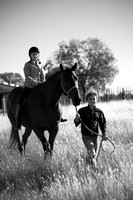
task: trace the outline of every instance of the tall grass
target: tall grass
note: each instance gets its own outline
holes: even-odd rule
[[[123,200],[133,200],[133,133],[133,101],[118,101],[120,102],[99,103],[96,105],[104,111],[107,121],[107,133],[108,135],[114,143],[116,148],[113,154],[109,155],[101,151],[98,160],[99,170],[97,171],[92,170],[88,165],[86,161],[86,150],[82,142],[80,130],[80,126],[76,128],[74,125],[73,120],[75,116],[75,108],[72,106],[63,107],[63,117],[68,119],[68,121],[60,124],[60,129],[56,138],[54,148],[54,153],[52,159],[44,159],[43,154],[43,150],[40,142],[33,132],[29,139],[26,149],[25,157],[20,155],[17,149],[10,149],[8,144],[10,132],[10,124],[7,116],[0,116],[1,127],[0,128],[0,199],[5,200],[11,199],[15,200],[24,199],[28,200],[32,199],[61,200]],[[45,136],[48,136],[47,131]],[[22,135],[24,130],[22,130]]]

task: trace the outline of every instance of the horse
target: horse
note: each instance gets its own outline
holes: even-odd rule
[[[20,141],[19,131],[15,127],[16,122],[15,115],[16,111],[16,107],[22,92],[23,88],[22,86],[17,87],[12,90],[9,94],[7,100],[7,115],[11,123],[10,146],[14,145],[18,145],[18,149],[21,155],[25,152],[25,148],[27,143],[28,138],[33,130],[38,138],[42,144],[45,156],[53,153],[54,142],[59,129],[59,124],[61,120],[62,112],[62,108],[60,102],[60,98],[62,94],[67,95],[72,101],[72,105],[76,106],[80,105],[80,98],[78,88],[78,79],[74,71],[75,71],[77,67],[77,62],[70,68],[64,68],[62,64],[60,64],[59,70],[50,77],[44,82],[39,84],[33,88],[26,98],[23,105],[23,111],[22,116],[21,125],[25,127],[25,131],[22,137],[22,141]],[[49,136],[47,140],[46,138],[44,132],[48,130]]]

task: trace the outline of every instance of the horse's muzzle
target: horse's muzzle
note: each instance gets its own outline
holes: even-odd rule
[[[76,106],[80,105],[80,103],[81,99],[79,98],[75,98],[71,100],[73,101],[72,102],[74,106]]]

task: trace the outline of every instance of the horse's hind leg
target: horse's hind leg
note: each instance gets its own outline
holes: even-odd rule
[[[57,134],[59,128],[58,127],[57,125],[54,129],[50,129],[49,132],[49,141],[51,152],[52,155],[54,144],[55,138]]]
[[[25,130],[24,134],[22,138],[22,144],[24,148],[24,152],[25,154],[25,150],[28,138],[30,135],[32,130],[31,129],[26,127]]]
[[[42,144],[45,156],[47,156],[47,154],[51,153],[51,149],[49,148],[49,144],[45,136],[44,135],[44,131],[40,130],[34,130],[37,136],[41,142]]]

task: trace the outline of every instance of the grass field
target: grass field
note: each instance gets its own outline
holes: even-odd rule
[[[44,160],[43,155],[43,150],[41,144],[33,132],[30,137],[27,145],[25,157],[20,155],[17,149],[10,149],[9,146],[10,122],[8,120],[7,116],[0,115],[0,192],[0,200],[6,200],[10,199],[17,200],[70,200],[133,200],[133,101],[118,101],[120,102],[98,103],[97,107],[101,108],[104,112],[107,120],[107,134],[114,143],[116,148],[113,154],[107,154],[101,151],[98,160],[99,169],[96,173],[86,164],[86,150],[82,142],[80,131],[80,126],[76,128],[74,125],[73,120],[75,116],[75,109],[73,106],[63,107],[63,117],[68,119],[68,121],[60,124],[60,129],[55,141],[53,158],[51,159]]]

